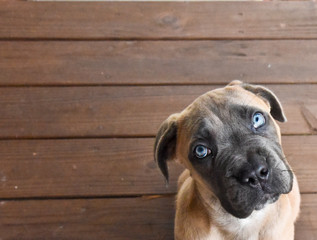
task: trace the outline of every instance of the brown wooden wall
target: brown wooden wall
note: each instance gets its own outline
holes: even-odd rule
[[[313,2],[168,2],[135,3],[109,2],[90,3],[32,2],[3,0],[0,7],[0,239],[110,239],[114,240],[139,239],[173,239],[174,196],[176,191],[176,180],[183,167],[174,164],[170,164],[171,174],[170,186],[166,188],[163,178],[153,160],[153,145],[156,132],[161,122],[170,114],[181,110],[202,93],[224,85],[234,79],[265,85],[274,91],[283,103],[289,122],[281,125],[284,149],[289,161],[298,177],[302,195],[302,214],[296,226],[296,240],[317,240],[317,23],[317,4]]]

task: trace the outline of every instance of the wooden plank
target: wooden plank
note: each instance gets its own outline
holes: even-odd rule
[[[296,225],[295,235],[295,239],[298,240],[312,240],[316,238],[317,234],[317,195],[315,194],[304,194],[303,196],[302,194],[301,211],[299,220]]]
[[[91,41],[87,42],[79,41],[59,41],[55,42],[41,41],[3,41],[0,45],[0,85],[10,86],[23,85],[80,85],[99,84],[114,85],[123,84],[127,85],[136,84],[223,84],[232,79],[240,79],[247,82],[260,83],[316,83],[317,68],[315,67],[317,46],[317,41],[293,40],[285,40],[281,41],[136,41]]]
[[[153,151],[154,139],[144,139],[88,139],[66,140],[36,140],[28,141],[20,140],[0,141],[0,150],[1,154],[0,185],[1,198],[63,197],[121,196],[176,193],[177,178],[184,168],[178,164],[169,163],[170,183],[167,188],[163,177],[153,159]],[[314,161],[317,147],[317,136],[284,136],[283,141],[284,151],[299,180],[301,192],[309,193],[317,192],[317,165]]]
[[[317,31],[316,2],[268,2],[264,4],[255,2],[172,2],[166,3],[152,2],[144,3],[136,2],[124,3],[120,2],[76,3],[44,2],[40,3],[30,2],[5,1],[0,7],[1,15],[0,20],[1,24],[0,39],[27,39],[31,38],[50,39],[154,39],[209,39],[232,38],[259,39],[268,38],[272,39],[291,38],[302,38],[309,39],[317,37]]]
[[[306,105],[302,106],[302,112],[309,125],[314,132],[317,132],[317,105],[313,105],[305,104]]]
[[[315,161],[317,154],[317,136],[288,136],[282,138],[282,143],[285,155],[287,159],[295,173],[298,178],[300,189],[300,191],[304,193],[317,192],[317,162]]]
[[[171,183],[169,188],[166,187],[164,178],[160,173],[153,158],[153,153],[154,139],[82,139],[80,140],[62,140],[0,141],[0,150],[1,154],[0,165],[2,166],[0,170],[0,184],[1,198],[42,197],[50,197],[97,196],[154,194],[165,193],[176,193],[176,180],[183,169],[178,165],[174,164],[170,170],[171,176]]]
[[[77,137],[112,136],[154,136],[160,124],[172,113],[181,111],[197,97],[206,91],[216,88],[217,86],[162,86],[158,87],[58,87],[6,88],[0,88],[0,138]],[[283,134],[310,134],[311,130],[302,115],[300,108],[301,102],[311,102],[316,105],[317,85],[273,85],[269,87],[275,91],[284,104],[289,122],[281,125]]]
[[[0,203],[1,218],[0,216],[0,230],[2,239],[31,239],[35,240],[40,239],[112,239],[116,240],[131,239],[136,239],[140,240],[145,239],[173,239],[174,217],[174,196],[168,197],[153,198],[107,199],[58,200],[4,201]],[[302,213],[300,218],[296,225],[296,240],[313,240],[317,233],[317,206],[316,195],[312,194],[306,194],[302,196]]]
[[[134,239],[151,239],[155,240],[160,239],[173,239],[173,220],[174,216],[173,203],[173,197],[168,198],[150,199],[142,198],[114,199],[53,200],[17,201],[2,201],[0,204],[1,217],[0,218],[0,230],[2,239],[30,239],[34,240],[47,239],[111,239],[115,240]]]

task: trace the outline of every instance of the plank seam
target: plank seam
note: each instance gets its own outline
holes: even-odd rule
[[[53,137],[55,136],[49,137],[4,137],[0,137],[0,141],[6,141],[23,140],[27,141],[32,140],[67,140],[86,139],[131,139],[150,138],[154,138],[157,136],[155,135],[149,134],[151,135],[117,135],[97,136],[71,136]],[[282,136],[315,136],[317,135],[314,131],[314,133],[291,134],[282,134]]]
[[[146,38],[130,37],[110,38],[112,37],[106,38],[108,37],[102,38],[66,38],[68,37],[62,38],[40,38],[42,37],[37,38],[29,37],[31,38],[11,37],[0,37],[0,41],[84,41],[123,41],[273,41],[296,40],[301,40],[310,41],[317,40],[317,37],[278,37],[274,38],[264,37],[263,38],[259,37],[240,37],[242,38],[234,37],[216,37],[212,38],[210,37],[206,38],[198,37],[164,37],[158,38],[160,37],[152,38],[148,37]]]
[[[18,201],[32,201],[37,200],[35,201],[56,200],[70,200],[99,199],[126,199],[141,198],[149,200],[154,199],[161,198],[172,197],[176,195],[176,191],[175,193],[168,193],[148,194],[143,194],[123,195],[109,195],[101,196],[97,195],[93,196],[56,196],[44,197],[46,196],[38,197],[24,197],[4,198],[0,198],[0,202],[9,201],[7,202]],[[304,195],[316,195],[317,197],[317,192],[302,192],[299,194]]]
[[[3,201],[20,201],[47,200],[72,200],[93,199],[112,199],[133,198],[138,198],[151,199],[168,197],[175,196],[176,193],[166,193],[162,194],[158,193],[159,194],[142,194],[122,195],[108,195],[102,196],[98,195],[86,196],[53,196],[45,197],[47,196],[35,197],[28,197],[0,198],[0,202]]]
[[[9,84],[1,85],[1,82],[0,84],[0,88],[46,88],[50,87],[59,88],[84,87],[152,87],[159,86],[159,87],[170,86],[223,86],[229,83],[227,82],[204,83],[194,82],[196,83],[161,83],[163,84],[157,83],[134,83],[128,84],[130,83],[116,84],[109,83],[95,84],[86,83],[80,84],[75,84],[77,83],[71,84],[44,84],[46,85],[40,84]],[[253,84],[260,85],[265,85],[269,86],[280,85],[290,85],[294,86],[307,85],[316,85],[317,83],[317,79],[316,82],[305,82],[301,83],[297,82],[274,82],[276,83],[268,82],[257,82]],[[235,80],[233,79],[228,79],[228,81]]]

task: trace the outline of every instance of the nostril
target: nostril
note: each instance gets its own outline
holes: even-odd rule
[[[245,183],[247,183],[252,186],[253,186],[257,185],[257,181],[256,178],[252,177],[248,178],[245,180]]]
[[[258,169],[257,174],[257,176],[262,180],[266,180],[268,179],[269,171],[267,167],[263,166],[262,166]]]
[[[268,172],[268,169],[267,168],[263,168],[262,170],[261,168],[260,174],[263,176],[267,176]]]
[[[242,184],[246,184],[252,187],[256,187],[258,184],[258,179],[254,171],[245,171],[241,173],[240,172],[240,177],[238,177],[238,178]]]

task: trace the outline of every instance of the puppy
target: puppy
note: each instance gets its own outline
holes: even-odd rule
[[[168,182],[168,175],[167,161],[176,159],[187,169],[179,176],[174,235],[176,240],[289,240],[294,239],[294,223],[299,213],[300,197],[297,180],[288,163],[282,150],[280,129],[275,120],[282,122],[286,121],[281,104],[275,95],[265,87],[247,84],[235,80],[225,87],[211,91],[199,97],[183,111],[172,115],[163,122],[157,134],[154,150],[155,160]]]

